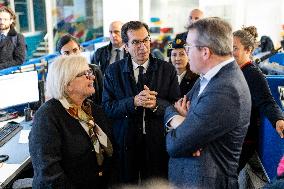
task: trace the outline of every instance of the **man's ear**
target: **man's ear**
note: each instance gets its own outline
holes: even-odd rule
[[[212,53],[211,52],[209,48],[207,47],[200,47],[203,49],[199,49],[202,51],[202,55],[204,58],[205,59],[209,59]]]
[[[128,50],[129,48],[127,43],[125,43],[124,48],[127,54],[129,51]]]

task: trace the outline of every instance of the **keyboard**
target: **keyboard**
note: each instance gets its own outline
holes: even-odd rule
[[[12,121],[10,122],[9,122],[2,127],[0,129],[0,147],[2,146],[8,141],[23,128],[19,123]]]

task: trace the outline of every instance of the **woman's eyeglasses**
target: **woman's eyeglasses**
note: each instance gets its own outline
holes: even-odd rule
[[[90,70],[87,70],[83,72],[78,74],[76,77],[80,77],[84,75],[85,75],[87,79],[89,79],[93,76],[94,76],[93,70],[92,69],[88,69]]]

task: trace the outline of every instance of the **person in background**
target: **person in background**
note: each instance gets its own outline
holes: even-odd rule
[[[188,26],[186,28],[187,30],[189,25],[198,20],[203,18],[204,16],[203,10],[202,12],[200,9],[194,8],[196,9],[191,10],[189,14],[188,22]],[[188,31],[181,33],[176,35],[176,36],[175,40],[180,39],[181,39],[185,41],[186,41],[187,36],[188,32]]]
[[[16,15],[9,7],[3,6],[1,7],[0,8],[0,70],[10,67],[20,65],[25,61],[26,55],[26,45],[24,36],[16,31],[15,29],[16,21]]]
[[[82,52],[82,48],[76,38],[69,34],[67,34],[63,36],[58,40],[56,50],[62,55],[77,55],[81,53]],[[99,105],[101,104],[102,97],[103,83],[103,77],[102,73],[97,65],[93,64],[89,64],[89,65],[92,69],[94,73],[95,78],[94,82],[94,86],[96,93],[93,94],[90,98],[93,102]]]
[[[149,178],[158,177],[167,178],[168,162],[168,158],[165,147],[165,130],[163,126],[163,117],[165,108],[178,99],[179,95],[179,88],[175,69],[173,65],[167,62],[154,58],[150,54],[150,37],[148,25],[139,21],[130,21],[122,26],[122,36],[123,42],[128,53],[127,57],[110,65],[105,74],[103,96],[102,104],[106,113],[115,122],[112,126],[115,141],[114,146],[118,153],[119,170],[118,177],[120,183],[131,183],[136,184]]]
[[[95,91],[93,84],[95,78],[92,69],[90,69],[86,59],[79,55],[71,55],[69,56],[61,56],[50,66],[47,77],[46,88],[47,95],[52,98],[43,104],[35,114],[32,128],[29,137],[29,149],[34,170],[33,184],[33,188],[37,189],[42,188],[61,188],[76,189],[86,188],[98,189],[107,188],[110,176],[110,162],[113,151],[112,149],[110,124],[103,111],[100,107],[91,103],[87,98],[92,95]]]
[[[114,21],[109,25],[110,42],[109,44],[105,46],[100,48],[96,51],[92,61],[92,63],[94,63],[101,67],[100,68],[103,74],[105,74],[105,72],[108,66],[114,62],[123,59],[127,54],[125,50],[124,51],[124,47],[121,36],[121,32],[122,22],[118,21]]]
[[[260,125],[260,113],[266,116],[274,127],[281,138],[283,138],[284,122],[284,116],[282,111],[275,101],[272,95],[265,77],[256,65],[253,64],[252,57],[252,53],[254,49],[257,44],[257,36],[258,36],[256,28],[253,26],[245,27],[240,30],[235,31],[233,34],[233,55],[235,59],[242,71],[248,84],[250,90],[252,103],[252,108],[251,112],[250,123],[246,137],[242,148],[242,152],[240,158],[238,172],[242,170],[248,161],[252,156],[257,148],[258,142],[258,136]]]
[[[251,108],[251,103],[249,89],[244,77],[241,71],[232,56],[233,38],[230,24],[219,18],[213,17],[201,19],[193,23],[189,28],[186,48],[189,59],[190,67],[192,71],[201,75],[189,93],[178,101],[172,106],[168,107],[165,114],[165,122],[169,129],[166,139],[167,150],[170,157],[169,164],[169,181],[180,188],[238,189],[238,180],[237,167],[242,145],[248,128]]]
[[[274,50],[274,46],[273,42],[269,36],[261,36],[260,43],[259,48],[260,46],[261,52],[267,52],[272,51]]]
[[[193,86],[196,80],[198,79],[199,75],[198,75],[194,73],[190,70],[189,59],[186,53],[185,47],[186,42],[181,39],[176,39],[176,40],[169,44],[168,55],[169,56],[170,56],[169,62],[171,63],[175,66],[177,73],[178,80],[180,88],[180,93],[182,97],[188,93]]]

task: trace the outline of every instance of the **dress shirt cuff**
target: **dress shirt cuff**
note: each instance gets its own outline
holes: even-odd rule
[[[168,132],[172,130],[173,129],[175,128],[171,127],[170,123],[173,118],[178,116],[179,115],[175,115],[170,118],[168,120],[165,125],[166,131]]]

